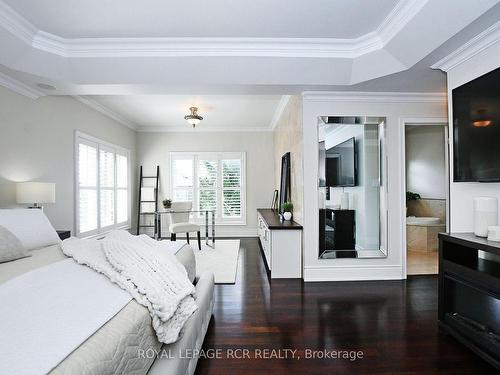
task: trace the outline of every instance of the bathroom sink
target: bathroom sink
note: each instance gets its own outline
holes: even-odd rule
[[[406,222],[407,225],[435,225],[440,224],[440,220],[439,218],[431,217],[418,217],[410,216],[412,217],[407,217]]]

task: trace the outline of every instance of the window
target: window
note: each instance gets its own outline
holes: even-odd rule
[[[76,171],[76,228],[77,236],[88,236],[103,233],[116,228],[130,227],[129,188],[129,151],[122,148],[105,142],[78,132],[75,137]]]
[[[174,152],[170,154],[171,188],[171,196],[174,201],[193,201],[193,210],[214,210],[216,214],[216,224],[234,224],[242,225],[246,224],[245,198],[245,153],[223,152],[219,153],[197,152]],[[205,215],[200,213],[197,217],[201,218]]]

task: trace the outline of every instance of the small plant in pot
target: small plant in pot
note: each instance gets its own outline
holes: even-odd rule
[[[284,219],[288,221],[292,219],[293,204],[290,202],[285,202],[282,207],[283,211],[283,215]]]
[[[165,209],[170,209],[172,204],[172,203],[171,199],[164,199],[162,202]]]

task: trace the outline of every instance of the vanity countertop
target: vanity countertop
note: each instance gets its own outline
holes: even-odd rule
[[[278,214],[277,211],[270,209],[257,209],[258,213],[259,213],[269,229],[276,230],[302,230],[303,226],[293,221],[294,220],[281,222]]]

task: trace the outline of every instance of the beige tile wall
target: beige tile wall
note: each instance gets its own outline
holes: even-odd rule
[[[279,190],[280,185],[281,167],[281,157],[287,152],[291,152],[291,199],[294,206],[294,221],[302,224],[303,214],[303,153],[302,149],[303,145],[302,122],[302,96],[291,96],[281,116],[278,121],[273,134],[274,138],[274,148],[275,156],[274,160],[275,166],[275,188]]]
[[[425,217],[435,217],[440,218],[441,223],[446,223],[446,201],[441,199],[419,199],[421,200],[412,201],[408,202],[408,216]]]

